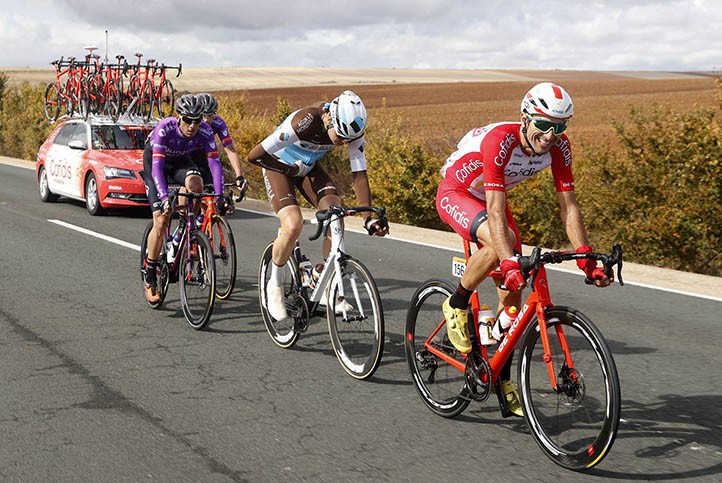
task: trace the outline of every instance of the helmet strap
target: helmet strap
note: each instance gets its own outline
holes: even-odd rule
[[[528,128],[529,119],[525,117],[524,122],[522,122],[521,131],[523,135],[524,139],[526,143],[526,146],[522,146],[525,151],[529,150],[532,152],[532,156],[539,155],[534,149],[532,144],[528,137],[527,130],[528,132],[527,126]]]

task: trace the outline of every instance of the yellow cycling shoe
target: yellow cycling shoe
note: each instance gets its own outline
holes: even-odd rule
[[[509,410],[515,415],[519,417],[523,417],[523,411],[521,405],[520,398],[518,393],[516,387],[512,381],[507,380],[503,380],[501,383],[503,392],[504,392]]]
[[[470,353],[472,348],[468,331],[468,310],[453,308],[449,305],[450,296],[442,303],[442,309],[446,322],[447,334],[451,342],[458,351],[465,354]]]

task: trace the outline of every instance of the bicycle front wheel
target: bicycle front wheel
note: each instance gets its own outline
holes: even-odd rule
[[[454,293],[455,289],[449,282],[441,280],[429,280],[419,287],[413,296],[407,314],[406,326],[404,339],[406,358],[412,381],[418,393],[428,408],[437,415],[449,418],[459,415],[467,408],[471,400],[464,373],[451,365],[441,355],[465,363],[463,355],[457,351],[448,339],[442,308],[443,301]]]
[[[206,235],[196,229],[190,236],[191,249],[189,254],[186,244],[182,248],[180,270],[179,276],[182,308],[187,321],[196,330],[203,329],[209,321],[214,307],[215,291],[215,265],[211,245]]]
[[[157,282],[160,298],[158,302],[153,304],[147,303],[151,308],[156,309],[162,306],[167,294],[170,281],[169,272],[170,268],[167,262],[167,251],[164,243],[162,245],[159,257],[159,267],[157,277]],[[141,283],[145,284],[145,267],[144,262],[147,255],[148,237],[153,227],[153,221],[149,221],[145,227],[141,243],[140,258],[140,263]]]
[[[351,377],[361,380],[371,377],[378,367],[382,357],[385,331],[382,305],[376,284],[368,269],[358,259],[346,258],[339,263],[341,273],[333,272],[327,295],[327,317],[330,337],[334,351],[341,365]]]
[[[617,371],[612,354],[604,338],[592,321],[579,311],[566,307],[557,306],[546,309],[547,333],[551,346],[550,351],[555,373],[557,389],[552,387],[542,344],[539,324],[535,316],[523,336],[518,371],[524,415],[532,434],[544,453],[556,463],[568,469],[579,471],[589,469],[602,461],[612,447],[618,429],[621,407],[621,394]]]
[[[275,320],[267,310],[267,297],[266,290],[271,274],[273,243],[270,243],[264,250],[260,262],[258,280],[259,303],[264,324],[269,334],[276,345],[283,348],[292,347],[298,340],[300,333],[297,329],[295,320],[291,314],[299,311],[303,316],[303,312],[295,304],[304,302],[295,298],[300,292],[300,282],[296,268],[295,257],[291,257],[283,268],[284,274],[284,294],[286,298],[286,305],[290,315],[282,320]]]
[[[215,215],[211,218],[209,239],[213,250],[216,268],[216,296],[220,299],[227,299],[233,290],[236,279],[237,259],[236,247],[233,234],[230,225],[224,217]]]

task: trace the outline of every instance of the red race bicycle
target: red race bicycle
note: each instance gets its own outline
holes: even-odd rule
[[[621,286],[622,246],[615,243],[611,254],[546,251],[535,248],[530,256],[519,258],[525,279],[530,279],[531,292],[508,329],[503,333],[497,345],[480,344],[479,317],[480,307],[477,291],[472,295],[469,318],[472,351],[468,354],[459,353],[448,339],[441,307],[444,300],[456,291],[454,286],[444,280],[428,280],[413,295],[407,315],[405,338],[406,358],[414,386],[428,408],[436,414],[445,417],[454,417],[462,413],[472,401],[484,401],[495,391],[503,417],[511,415],[501,388],[500,372],[516,347],[519,347],[518,366],[518,382],[524,417],[531,433],[544,453],[557,464],[571,470],[580,471],[591,468],[601,462],[613,445],[619,424],[621,405],[620,385],[613,356],[601,332],[589,318],[577,309],[552,304],[545,264],[588,258],[601,261],[608,276],[613,275],[613,267],[617,265],[617,276]],[[471,255],[470,242],[464,241],[466,262]],[[491,272],[491,277],[502,280],[500,271]],[[457,264],[456,273],[462,271]]]

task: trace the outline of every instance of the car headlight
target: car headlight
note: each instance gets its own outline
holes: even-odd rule
[[[114,167],[107,166],[103,168],[105,177],[107,179],[124,178],[133,179],[137,178],[135,172],[131,170]]]

